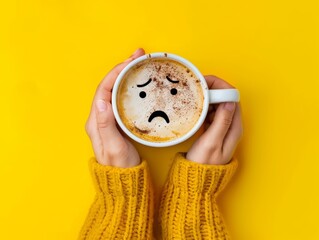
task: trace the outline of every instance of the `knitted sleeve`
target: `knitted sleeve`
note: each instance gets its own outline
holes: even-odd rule
[[[223,165],[211,165],[198,163],[187,160],[184,153],[178,153],[175,158],[171,167],[168,178],[164,186],[161,197],[159,220],[161,225],[163,239],[208,239],[221,240],[230,239],[223,220],[216,203],[216,198],[229,181],[236,169],[238,162],[233,158],[230,163]]]
[[[140,164],[136,166],[128,168],[124,168],[111,166],[105,166],[98,163],[94,157],[90,159],[90,167],[96,190],[96,196],[87,216],[79,236],[79,240],[87,240],[136,239],[152,239],[153,217],[153,209],[154,193],[147,163],[144,159]]]

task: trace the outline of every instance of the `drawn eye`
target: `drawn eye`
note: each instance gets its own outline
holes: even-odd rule
[[[146,93],[143,91],[142,90],[139,94],[139,95],[141,98],[145,98],[146,97]]]
[[[177,89],[174,88],[170,90],[170,91],[172,95],[176,95],[177,93]]]

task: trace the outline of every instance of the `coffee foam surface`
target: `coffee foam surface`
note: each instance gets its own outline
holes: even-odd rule
[[[163,142],[172,140],[181,137],[191,130],[198,120],[202,112],[203,106],[203,93],[199,79],[195,75],[191,70],[177,62],[172,60],[158,59],[146,59],[135,66],[126,73],[120,85],[117,96],[118,109],[120,117],[127,128],[135,135],[145,140],[156,142]],[[156,111],[162,111],[167,115],[169,122],[160,116],[156,116],[151,121],[150,116]],[[173,83],[168,80],[177,81],[179,83]],[[144,85],[149,82],[146,86],[140,87]]]

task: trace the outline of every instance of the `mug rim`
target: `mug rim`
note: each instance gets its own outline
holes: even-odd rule
[[[182,57],[175,54],[164,52],[157,52],[153,53],[149,53],[135,59],[128,64],[120,73],[116,79],[112,91],[112,107],[115,118],[117,122],[123,131],[131,138],[135,141],[144,145],[154,147],[166,147],[176,145],[185,141],[195,134],[199,129],[202,125],[205,119],[208,110],[209,104],[209,100],[208,87],[205,79],[196,66],[186,59]],[[154,59],[156,58],[165,59],[165,58],[169,59],[174,60],[190,69],[195,75],[199,78],[203,92],[204,97],[203,101],[203,108],[200,116],[197,121],[191,129],[187,133],[180,137],[169,141],[161,142],[156,142],[148,141],[137,136],[130,131],[125,125],[119,115],[117,104],[117,95],[119,87],[125,75],[132,67],[141,62],[148,59]]]

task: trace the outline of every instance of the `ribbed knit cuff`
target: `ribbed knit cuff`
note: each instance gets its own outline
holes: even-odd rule
[[[87,240],[90,239],[140,239],[151,240],[152,236],[154,208],[154,193],[147,163],[144,159],[140,164],[133,167],[125,168],[110,166],[105,166],[98,163],[94,156],[89,161],[96,191],[96,196],[86,220],[81,231],[79,239]]]
[[[169,182],[174,184],[174,186],[189,194],[206,194],[216,196],[221,192],[231,178],[235,171],[238,165],[238,162],[236,158],[233,158],[228,164],[222,165],[216,165],[204,164],[191,161],[185,158],[186,153],[178,153],[175,157],[173,164],[170,171],[169,178]]]
[[[141,189],[148,189],[151,183],[148,172],[148,166],[146,160],[142,159],[140,164],[136,166],[127,168],[118,167],[112,166],[108,166],[102,165],[98,163],[95,157],[90,158],[90,166],[92,175],[95,182],[95,186],[98,188],[97,191],[100,191],[106,194],[109,194],[113,196],[135,196],[140,194]]]

